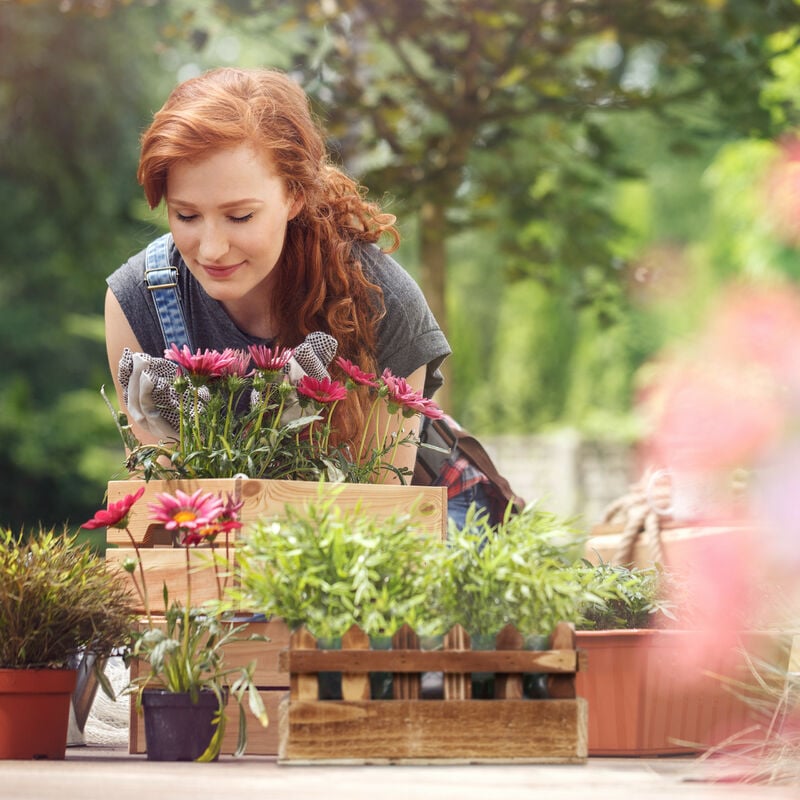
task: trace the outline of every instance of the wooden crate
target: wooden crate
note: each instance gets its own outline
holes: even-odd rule
[[[287,764],[332,763],[584,763],[587,756],[587,706],[575,693],[575,675],[581,664],[572,626],[561,622],[552,637],[550,651],[523,651],[523,638],[509,625],[497,637],[496,650],[472,651],[467,633],[458,625],[445,636],[442,650],[422,651],[415,633],[406,625],[394,636],[391,650],[371,650],[369,638],[355,625],[342,639],[342,650],[319,650],[315,638],[302,628],[291,635],[289,647],[281,656],[280,664],[290,675],[290,694],[281,702],[279,762]],[[549,699],[523,698],[523,674],[549,673]],[[495,674],[495,699],[471,699],[471,676],[475,672]],[[371,700],[369,672],[391,672],[393,699]],[[341,700],[319,699],[319,672],[341,672]],[[443,699],[423,699],[421,693],[422,673],[443,672]]]
[[[241,514],[245,533],[248,526],[262,518],[282,513],[287,505],[296,505],[319,501],[321,486],[324,498],[335,493],[336,505],[346,510],[359,508],[380,518],[397,513],[409,513],[419,532],[445,541],[447,526],[447,501],[445,487],[356,484],[318,484],[314,482],[237,479],[199,479],[175,481],[113,481],[108,484],[108,503],[115,502],[145,486],[144,496],[134,505],[129,518],[129,530],[139,547],[150,595],[151,612],[164,613],[162,586],[167,583],[170,599],[186,600],[186,554],[183,548],[173,548],[169,533],[150,520],[149,506],[158,494],[178,490],[191,494],[199,489],[224,496],[231,494],[244,502]],[[217,588],[208,548],[193,548],[190,555],[192,567],[191,603],[198,604],[217,597]],[[118,567],[136,555],[125,530],[110,528],[107,532],[106,560],[111,566]],[[230,543],[235,547],[236,535]]]
[[[265,729],[246,707],[248,739],[247,754],[274,756],[278,754],[279,704],[288,691],[288,678],[279,668],[279,655],[289,644],[289,630],[282,620],[276,619],[268,622],[248,623],[242,637],[253,635],[266,636],[268,641],[247,641],[232,643],[225,651],[225,662],[227,666],[247,665],[255,659],[257,663],[254,678],[269,716],[269,724]],[[146,753],[146,745],[143,715],[137,713],[133,697],[130,711],[129,752],[133,754]],[[236,750],[238,734],[238,718],[239,710],[235,703],[228,702],[228,725],[223,739],[222,754],[232,754]],[[141,666],[135,659],[131,665],[131,680],[138,678]]]

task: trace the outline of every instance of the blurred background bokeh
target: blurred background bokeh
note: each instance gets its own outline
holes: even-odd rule
[[[293,73],[311,95],[337,159],[398,217],[404,239],[398,258],[420,281],[453,346],[442,405],[485,441],[518,492],[593,524],[606,503],[640,475],[649,430],[636,404],[665,351],[689,350],[728,286],[792,287],[800,276],[800,153],[791,138],[800,121],[800,5],[794,0],[289,0],[0,0],[0,525],[82,523],[103,499],[107,479],[124,474],[121,444],[98,389],[111,384],[103,343],[104,278],[164,227],[162,215],[148,211],[135,178],[139,135],[176,81],[217,65],[275,66]]]

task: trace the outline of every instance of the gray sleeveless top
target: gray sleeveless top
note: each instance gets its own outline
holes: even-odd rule
[[[420,289],[412,278],[397,262],[374,245],[357,245],[355,255],[360,259],[367,278],[382,288],[386,314],[378,325],[376,360],[380,371],[387,368],[397,376],[406,377],[423,365],[427,365],[424,395],[429,398],[444,383],[439,367],[451,350]],[[269,343],[240,330],[226,313],[222,305],[208,295],[190,273],[174,245],[171,251],[171,263],[178,267],[178,288],[191,341],[194,348],[222,350],[227,347],[245,349],[248,345]],[[151,294],[146,287],[144,276],[145,257],[143,249],[107,278],[107,283],[118,301],[143,351],[154,356],[163,356],[165,345]]]

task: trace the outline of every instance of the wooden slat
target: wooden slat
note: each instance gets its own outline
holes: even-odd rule
[[[496,673],[495,678],[495,697],[505,699],[523,699],[523,673]],[[523,636],[515,627],[509,624],[504,627],[497,636],[495,644],[497,651],[522,650],[524,643]]]
[[[177,490],[192,493],[200,488],[223,496],[227,493],[241,497],[244,504],[241,517],[246,527],[261,518],[282,513],[287,504],[295,505],[319,501],[319,484],[314,481],[300,481],[212,479],[172,481],[111,481],[108,485],[108,503],[115,502],[145,486],[144,496],[133,506],[129,519],[129,528],[138,543],[145,541],[151,528],[148,505],[154,501],[157,494]],[[335,493],[337,505],[344,509],[362,508],[366,512],[384,517],[397,513],[411,513],[414,522],[421,532],[432,535],[444,541],[447,528],[446,487],[433,487],[367,484],[324,484],[327,494]],[[108,529],[107,543],[123,546],[130,545],[129,540],[124,530]]]
[[[444,675],[443,687],[445,700],[469,700],[472,695],[471,669],[467,669],[463,659],[459,658],[456,668],[462,671],[446,671]],[[461,651],[469,651],[471,646],[470,636],[461,625],[456,625],[443,636],[443,647],[445,651],[455,651],[460,655]]]
[[[394,671],[393,676],[393,699],[418,699],[421,694],[421,675],[417,673],[405,673]],[[420,645],[419,637],[411,627],[406,623],[395,633],[392,639],[392,646],[394,650],[418,650]]]
[[[574,671],[570,673],[549,674],[547,684],[549,698],[559,699],[576,698],[576,677]],[[550,645],[555,649],[568,649],[575,651],[576,643],[574,624],[562,621],[558,623],[550,639]]]
[[[468,762],[524,761],[540,763],[574,763],[586,760],[586,702],[581,699],[571,700],[506,700],[502,701],[470,700],[345,701],[283,702],[280,710],[282,731],[279,758],[283,763],[392,763],[429,761]]]
[[[300,674],[293,671],[290,675],[290,696],[293,701],[304,701],[319,700],[319,682],[317,674]],[[290,648],[302,647],[307,648],[315,648],[317,644],[316,638],[304,628],[292,632],[290,636]]]
[[[165,610],[163,599],[163,584],[168,585],[170,602],[178,600],[185,604],[187,597],[186,568],[186,551],[182,548],[141,548],[140,552],[145,572],[151,612],[155,614],[163,614]],[[218,598],[218,587],[211,559],[211,552],[207,549],[192,549],[189,551],[191,570],[191,601],[194,606]],[[110,568],[121,571],[128,577],[136,613],[143,614],[145,610],[134,587],[131,576],[122,569],[122,565],[129,557],[135,559],[135,550],[131,547],[109,548],[106,553],[106,561]],[[136,579],[140,580],[138,567],[135,574]]]
[[[315,650],[293,649],[279,653],[279,667],[283,672],[304,673],[327,671],[347,671],[351,673],[378,671],[401,673],[436,672],[506,672],[575,673],[577,666],[577,652],[573,649],[534,651],[424,651],[402,650],[345,652],[340,650]]]
[[[370,680],[368,674],[357,672],[343,672],[341,678],[342,696],[343,700],[370,700]],[[357,650],[369,650],[370,644],[369,636],[355,624],[342,636],[342,650],[350,653]]]

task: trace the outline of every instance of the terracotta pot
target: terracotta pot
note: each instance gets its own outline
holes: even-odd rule
[[[589,669],[577,673],[576,687],[578,696],[586,698],[589,706],[588,749],[590,756],[645,756],[700,752],[754,725],[754,712],[748,703],[726,688],[724,677],[750,684],[754,682],[742,656],[732,651],[705,657],[705,663],[689,666],[685,658],[699,643],[697,632],[673,630],[609,630],[605,631],[577,631],[577,647],[587,652]],[[745,643],[748,652],[755,648],[771,661],[778,662],[783,649],[777,636],[751,634]]]
[[[55,669],[0,669],[0,759],[43,759],[64,760],[66,750],[71,698],[77,679],[77,670]]]
[[[142,694],[147,759],[158,761],[194,761],[205,752],[215,731],[213,720],[219,706],[217,696],[210,690],[200,691],[197,703],[193,703],[190,693],[178,693],[147,689]]]

